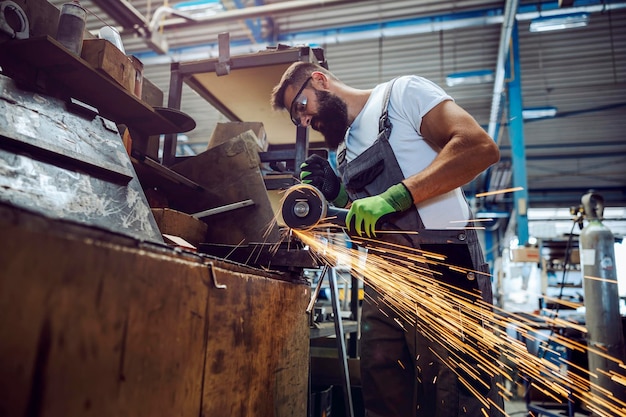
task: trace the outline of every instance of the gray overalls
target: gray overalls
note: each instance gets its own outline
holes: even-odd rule
[[[362,311],[361,336],[361,377],[364,401],[367,417],[433,417],[482,416],[481,404],[458,380],[455,374],[430,351],[429,347],[445,359],[448,355],[446,349],[426,337],[416,329],[421,326],[406,325],[402,328],[394,321],[399,315],[387,307],[386,314],[381,313],[380,295],[370,286],[365,285],[366,296]],[[465,290],[474,290],[475,301],[481,298],[491,305],[492,295],[488,266],[484,261],[476,230],[426,230],[417,210],[409,210],[404,212],[386,216],[385,224],[378,225],[377,230],[396,230],[419,231],[419,234],[379,234],[380,240],[446,255],[448,264],[484,272],[486,274],[456,273],[446,269],[443,276],[445,281]],[[392,127],[388,117],[388,105],[393,79],[386,89],[379,125],[379,134],[373,145],[348,164],[342,156],[338,156],[338,168],[349,196],[353,200],[382,193],[389,187],[402,181],[404,177],[388,140]],[[501,406],[503,402],[493,381],[485,377],[492,388],[481,392],[483,396],[487,395]],[[503,415],[492,407],[489,416]]]

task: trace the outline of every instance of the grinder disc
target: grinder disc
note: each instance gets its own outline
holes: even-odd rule
[[[314,187],[306,184],[301,184],[292,187],[287,191],[282,204],[281,214],[286,225],[291,228],[298,229],[308,229],[313,227],[326,217],[326,212],[327,208],[325,200],[321,192]]]

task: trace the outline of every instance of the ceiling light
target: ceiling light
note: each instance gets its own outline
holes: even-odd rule
[[[581,12],[582,13],[577,13],[549,16],[543,16],[532,20],[529,27],[529,32],[540,32],[558,30],[587,26],[589,21],[589,13]]]
[[[455,73],[447,75],[446,80],[446,84],[450,87],[463,84],[478,84],[490,82],[494,80],[494,72],[491,70],[477,70],[475,71],[471,71]]]
[[[537,107],[535,108],[527,108],[522,110],[522,115],[524,120],[534,119],[549,118],[555,117],[557,113],[557,107]]]

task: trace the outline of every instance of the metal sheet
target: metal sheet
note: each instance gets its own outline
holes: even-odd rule
[[[115,125],[99,117],[86,117],[69,112],[59,100],[20,89],[8,78],[0,76],[0,202],[31,210],[49,217],[70,220],[151,241],[163,242],[162,238],[142,189]]]
[[[203,191],[189,190],[182,187],[176,195],[171,195],[168,201],[170,208],[186,213],[195,213],[251,199],[255,204],[222,213],[200,219],[209,225],[206,243],[231,244],[247,244],[251,242],[260,242],[275,243],[280,241],[280,233],[275,221],[275,214],[272,208],[259,166],[260,162],[257,151],[258,145],[249,137],[240,135],[231,139],[196,156],[186,159],[170,168],[203,187]]]
[[[132,167],[124,156],[125,150],[119,147],[120,142],[117,128],[115,124],[98,116],[82,114],[78,115],[67,110],[64,101],[18,88],[11,78],[0,76],[0,132],[4,148],[13,140],[13,146],[27,149],[29,153],[48,154],[48,158],[65,159],[67,164],[80,165],[81,169],[96,172],[102,175],[109,175],[127,182],[133,177]]]

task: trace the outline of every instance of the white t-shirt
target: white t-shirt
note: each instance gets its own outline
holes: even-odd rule
[[[404,76],[397,79],[392,89],[388,110],[389,118],[393,126],[389,141],[405,178],[421,171],[427,167],[437,155],[437,151],[428,144],[420,133],[420,129],[423,116],[442,101],[453,99],[434,83],[424,78],[416,76]],[[458,188],[449,192],[420,203],[416,205],[425,227],[431,229],[463,228],[470,217],[470,211],[461,189]],[[346,133],[346,161],[351,161],[372,145],[378,135],[378,123],[382,108],[382,103],[387,83],[383,83],[374,88],[365,106],[356,118]]]

